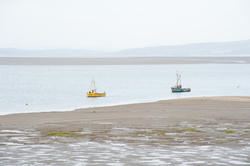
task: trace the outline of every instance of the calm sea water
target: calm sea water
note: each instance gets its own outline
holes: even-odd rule
[[[188,64],[182,65],[120,65],[98,66],[0,66],[0,114],[4,114],[28,112],[54,111],[69,110],[80,108],[123,104],[154,101],[165,99],[202,96],[250,96],[250,64]],[[172,94],[170,87],[175,84],[176,75],[176,71],[182,74],[182,80],[183,86],[192,88],[192,93]],[[86,93],[88,90],[92,79],[95,79],[98,91],[106,91],[107,96],[103,98],[87,98]]]

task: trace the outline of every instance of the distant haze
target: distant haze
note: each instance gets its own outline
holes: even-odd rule
[[[250,0],[148,0],[48,0],[0,0],[0,48],[12,48],[33,50],[38,49],[73,49],[105,51],[117,51],[122,49],[144,47],[172,45],[205,42],[219,42],[243,40],[250,39]]]
[[[240,57],[245,56],[250,57],[250,40],[244,40],[242,41],[220,42],[185,44],[187,45],[177,45],[152,47],[136,48],[127,49],[116,51],[98,51],[94,50],[74,49],[46,49],[38,50],[36,49],[32,50],[4,48],[0,48],[0,57],[79,57],[83,58],[100,57],[216,57]]]

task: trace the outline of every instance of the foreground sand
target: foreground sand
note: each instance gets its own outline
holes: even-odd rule
[[[195,98],[177,99],[147,103],[133,104],[116,106],[82,109],[78,109],[74,111],[60,112],[25,113],[23,114],[13,114],[0,116],[0,129],[7,129],[14,128],[25,129],[29,128],[36,129],[45,129],[49,130],[54,129],[82,129],[86,126],[93,126],[91,127],[99,126],[98,124],[112,124],[112,126],[155,128],[160,128],[165,125],[178,123],[184,121],[202,121],[205,119],[210,120],[233,122],[250,122],[250,97],[199,97]],[[101,125],[99,127],[103,127],[106,125]]]
[[[66,112],[58,112],[15,114],[0,116],[0,165],[75,165],[79,164],[88,165],[164,165],[250,165],[250,97],[201,97],[197,98],[178,99],[148,103],[134,104],[117,106],[83,109]]]

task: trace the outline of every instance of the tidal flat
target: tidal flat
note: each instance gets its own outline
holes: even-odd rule
[[[250,165],[250,124],[249,120],[250,110],[250,101],[249,97],[203,97],[201,98],[193,98],[162,101],[150,103],[126,105],[107,107],[80,109],[74,111],[42,113],[16,114],[0,116],[0,165]],[[178,106],[177,103],[183,103]]]

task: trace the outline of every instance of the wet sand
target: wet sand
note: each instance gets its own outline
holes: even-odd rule
[[[73,111],[59,112],[26,113],[5,115],[0,116],[0,129],[20,129],[18,130],[30,129],[42,131],[59,130],[83,130],[86,128],[97,128],[103,129],[107,126],[112,127],[117,127],[146,128],[157,129],[164,128],[164,126],[178,124],[184,121],[197,122],[203,123],[205,119],[219,122],[238,123],[245,123],[250,122],[250,97],[199,97],[195,98],[177,99],[147,103],[134,104],[93,108],[79,109]]]
[[[176,99],[156,102],[105,107],[82,109],[66,112],[54,112],[15,114],[0,116],[0,164],[11,165],[33,164],[60,165],[69,165],[82,163],[97,165],[122,165],[126,164],[131,165],[207,165],[250,165],[250,97],[200,97],[198,98]]]
[[[250,57],[144,57],[132,58],[128,57],[118,58],[83,58],[54,58],[36,57],[38,58],[30,57],[0,57],[0,65],[136,65],[159,64],[212,64],[210,63],[217,64],[240,64],[245,63],[249,64],[250,62]]]

